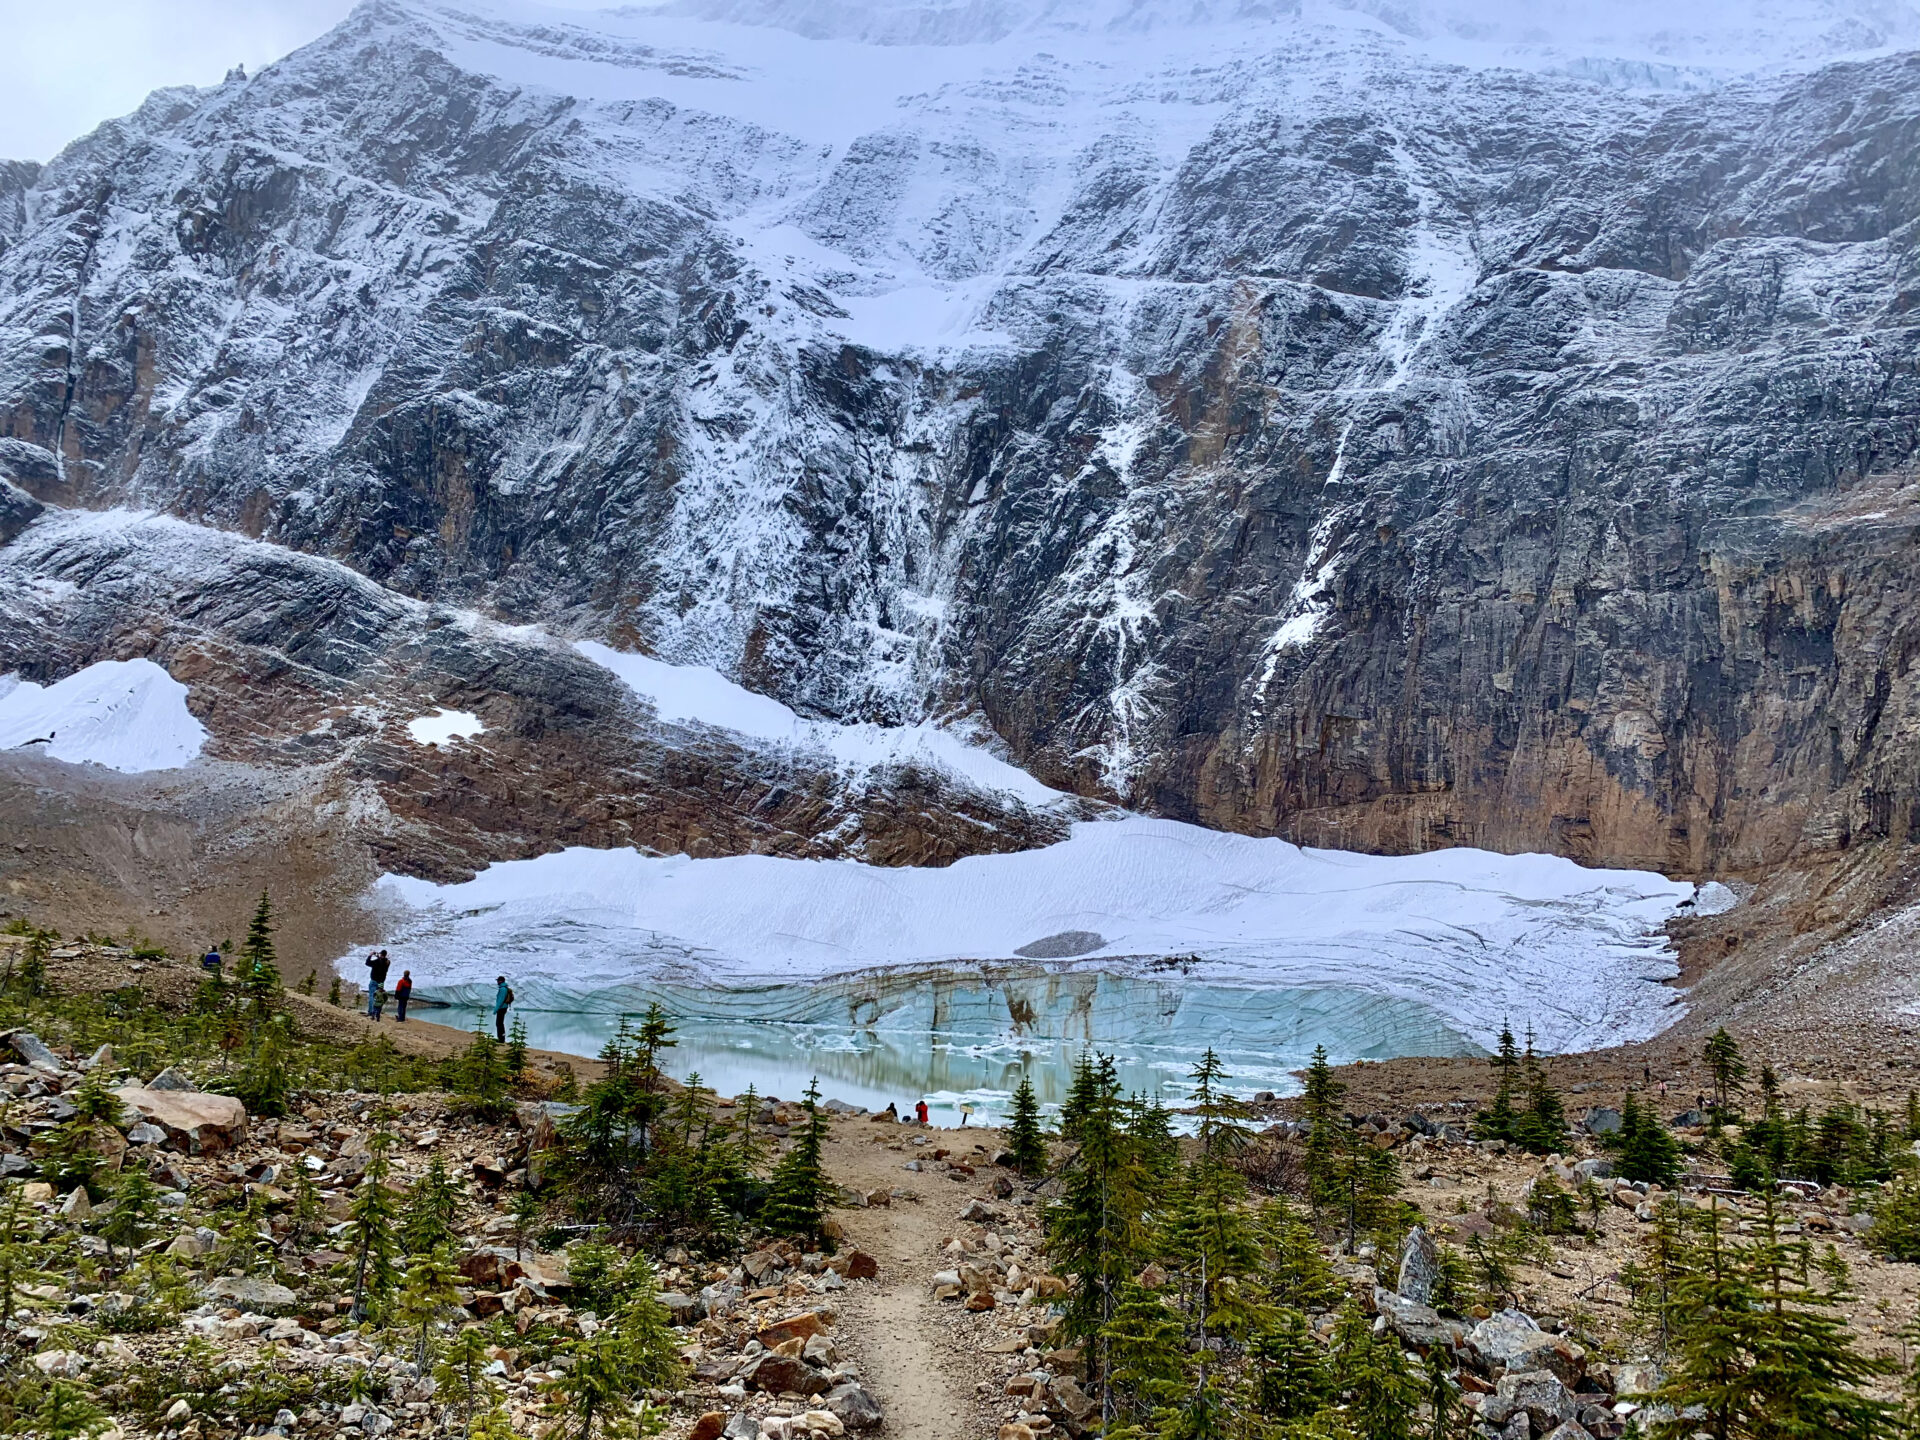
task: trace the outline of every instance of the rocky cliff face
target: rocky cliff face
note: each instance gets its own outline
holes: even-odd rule
[[[1920,57],[1898,53],[1730,83],[1712,65],[1454,64],[1370,21],[1244,6],[840,7],[692,3],[593,21],[374,0],[328,37],[251,80],[158,95],[48,164],[0,174],[0,468],[50,505],[142,505],[342,562],[391,593],[717,666],[809,713],[848,719],[983,718],[1047,781],[1218,826],[1372,850],[1466,843],[1690,872],[1752,869],[1873,838],[1919,839],[1920,617],[1916,219],[1920,204]],[[0,637],[0,666],[51,663],[18,633]],[[1849,33],[1824,53],[1902,39]]]

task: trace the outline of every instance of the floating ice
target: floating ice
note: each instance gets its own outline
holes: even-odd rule
[[[149,659],[95,663],[47,687],[11,675],[0,679],[0,750],[32,747],[53,758],[72,763],[89,763],[130,774],[185,766],[200,754],[208,733],[187,708],[188,689]]]
[[[414,742],[428,746],[445,747],[457,739],[469,738],[484,732],[484,727],[478,717],[470,712],[440,708],[434,714],[415,718],[407,722],[407,729]]]

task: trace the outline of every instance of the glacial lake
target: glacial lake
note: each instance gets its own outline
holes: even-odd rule
[[[1259,989],[1105,971],[997,965],[966,969],[872,971],[813,982],[729,988],[632,984],[580,993],[533,979],[517,985],[516,1015],[534,1046],[591,1057],[615,1034],[623,1017],[636,1018],[656,1000],[678,1027],[665,1067],[678,1079],[697,1073],[702,1084],[730,1097],[752,1085],[761,1094],[796,1099],[816,1076],[823,1096],[873,1110],[893,1103],[905,1114],[924,1097],[937,1124],[960,1125],[965,1105],[975,1124],[999,1120],[1023,1074],[1031,1077],[1044,1107],[1063,1102],[1078,1058],[1089,1049],[1114,1055],[1125,1088],[1178,1107],[1189,1097],[1188,1072],[1209,1044],[1222,1056],[1238,1094],[1297,1089],[1293,1074],[1324,1044],[1335,1063],[1407,1055],[1476,1055],[1485,1053],[1421,1003],[1339,987]],[[447,1004],[418,1011],[420,1018],[464,1028],[491,1027],[490,987],[437,988],[427,997]]]

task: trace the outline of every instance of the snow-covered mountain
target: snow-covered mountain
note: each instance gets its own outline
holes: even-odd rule
[[[1298,0],[980,0],[904,5],[828,0],[682,0],[591,15],[500,5],[371,0],[334,32],[257,76],[157,95],[41,167],[0,173],[0,469],[49,506],[140,506],[341,562],[393,596],[711,669],[816,721],[990,728],[1040,781],[1227,828],[1388,851],[1464,842],[1678,870],[1741,868],[1920,828],[1915,802],[1918,505],[1914,223],[1920,210],[1919,11],[1900,0],[1782,0],[1742,7]],[[52,681],[105,644],[0,634],[0,666]],[[177,620],[164,606],[143,621],[156,649]]]

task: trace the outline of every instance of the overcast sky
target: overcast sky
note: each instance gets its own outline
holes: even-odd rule
[[[244,63],[250,72],[323,33],[351,10],[354,0],[0,0],[0,32],[7,35],[9,59],[5,84],[0,84],[0,158],[44,160],[103,120],[133,110],[150,90],[172,84],[216,84],[233,64]]]

